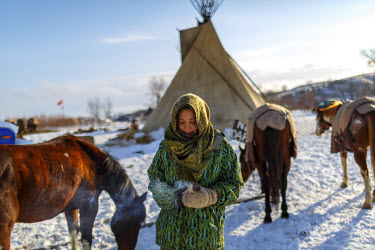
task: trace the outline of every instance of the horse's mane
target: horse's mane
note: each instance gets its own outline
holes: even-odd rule
[[[118,161],[107,152],[103,150],[98,148],[91,144],[76,137],[71,135],[62,136],[68,139],[73,140],[86,152],[88,156],[100,166],[97,171],[101,173],[103,178],[103,190],[107,191],[116,204],[121,204],[126,206],[131,204],[131,202],[137,195],[136,190],[130,180],[125,170],[121,166]]]
[[[107,156],[103,164],[105,167],[106,172],[105,173],[105,183],[104,190],[107,191],[117,205],[117,202],[123,203],[125,205],[129,202],[133,200],[137,195],[136,191],[127,174],[125,170],[121,166],[116,159],[115,159],[110,155],[107,152],[103,151]]]

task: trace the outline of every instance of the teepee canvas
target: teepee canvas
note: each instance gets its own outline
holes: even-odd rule
[[[206,101],[210,108],[211,112],[211,120],[215,127],[222,129],[232,127],[235,120],[246,121],[248,116],[251,111],[266,102],[254,91],[246,80],[241,72],[222,46],[214,28],[211,22],[207,22],[194,28],[180,31],[181,45],[182,65],[178,71],[157,107],[148,118],[144,127],[144,131],[150,131],[167,126],[170,120],[170,112],[177,98],[186,93],[193,93],[199,96]]]
[[[264,99],[257,94],[251,87],[244,77],[240,70],[225,50],[222,45],[211,21],[205,19],[205,23],[201,24],[194,28],[180,31],[181,47],[182,64],[164,95],[160,101],[157,107],[148,118],[144,127],[144,131],[151,131],[167,126],[170,120],[170,116],[171,110],[176,100],[182,95],[188,93],[196,94],[206,101],[210,108],[211,112],[211,120],[214,126],[219,129],[231,128],[235,120],[246,121],[249,114],[252,110],[264,104]]]

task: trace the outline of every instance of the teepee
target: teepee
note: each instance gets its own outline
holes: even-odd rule
[[[199,96],[206,101],[210,108],[211,112],[211,121],[216,128],[221,129],[232,127],[235,120],[246,121],[249,114],[252,110],[264,104],[265,100],[253,90],[245,78],[241,70],[224,49],[215,30],[210,18],[214,12],[221,3],[213,0],[209,1],[195,1],[198,7],[192,1],[194,7],[200,10],[204,21],[196,27],[180,31],[182,64],[164,95],[156,108],[148,118],[144,127],[144,131],[152,131],[167,126],[170,121],[171,110],[176,100],[182,95],[188,93],[193,93]]]

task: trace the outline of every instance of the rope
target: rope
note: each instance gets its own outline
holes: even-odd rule
[[[268,99],[263,93],[260,89],[255,83],[248,75],[244,69],[227,53],[227,54],[229,57],[236,65],[241,71],[248,79],[254,86],[259,92],[264,99],[268,102],[271,102]]]

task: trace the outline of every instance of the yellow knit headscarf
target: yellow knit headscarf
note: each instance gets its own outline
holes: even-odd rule
[[[210,121],[210,111],[208,106],[205,101],[198,96],[190,93],[183,95],[175,102],[171,115],[171,121],[165,131],[165,139],[167,148],[170,154],[178,162],[177,171],[182,179],[190,181],[199,181],[201,178],[209,160],[213,153],[214,129],[212,124]],[[195,114],[198,133],[191,138],[187,138],[181,135],[178,131],[178,116],[181,109],[188,106],[192,108]]]

